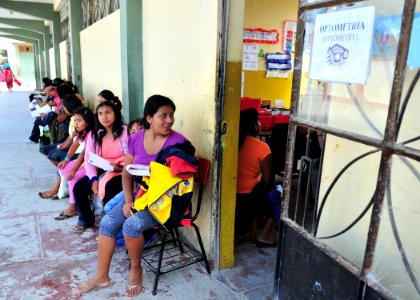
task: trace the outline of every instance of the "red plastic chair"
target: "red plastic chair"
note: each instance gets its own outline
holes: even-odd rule
[[[209,160],[202,158],[198,158],[199,164],[198,170],[195,176],[195,181],[199,186],[197,202],[195,213],[192,218],[186,218],[176,225],[171,227],[161,227],[162,237],[161,241],[145,248],[142,261],[149,269],[155,273],[154,287],[151,294],[156,295],[159,278],[162,275],[189,265],[203,261],[207,271],[210,275],[210,266],[205,251],[200,233],[198,228],[194,221],[198,218],[200,210],[204,187],[206,185],[211,164]],[[178,229],[191,226],[194,228],[200,248],[200,251],[179,235]],[[152,249],[159,249],[159,251],[152,251]],[[167,239],[169,233],[171,238]]]

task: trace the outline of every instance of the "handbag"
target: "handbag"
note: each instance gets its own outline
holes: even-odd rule
[[[19,86],[21,86],[21,83],[18,79],[14,78],[14,82]]]

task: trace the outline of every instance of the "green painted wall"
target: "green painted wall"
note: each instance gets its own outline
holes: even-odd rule
[[[20,67],[19,71],[17,75],[20,81],[21,80],[34,80],[35,78],[34,53],[20,53],[19,56],[19,61]]]

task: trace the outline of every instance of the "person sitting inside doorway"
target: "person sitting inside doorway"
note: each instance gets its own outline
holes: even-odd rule
[[[237,181],[237,192],[235,218],[235,231],[237,235],[243,234],[250,229],[255,217],[265,216],[266,220],[264,227],[262,231],[256,240],[256,245],[260,247],[274,246],[272,230],[275,222],[271,208],[266,196],[274,186],[274,173],[272,167],[272,157],[270,148],[266,143],[256,138],[262,128],[258,118],[258,111],[252,108],[241,111],[240,117],[239,140],[238,166]]]

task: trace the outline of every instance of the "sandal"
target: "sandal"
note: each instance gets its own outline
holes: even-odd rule
[[[48,195],[48,192],[39,192],[38,194],[41,198],[45,199],[49,199],[55,197],[53,196]]]
[[[92,227],[87,227],[79,225],[76,225],[72,227],[72,231],[78,233],[82,233],[87,230],[91,228]]]
[[[131,285],[129,283],[126,290],[124,294],[125,297],[134,297],[138,295],[141,291],[143,282],[143,279],[145,275],[145,272],[143,268],[141,272],[142,277],[141,278],[140,283]]]
[[[81,296],[91,291],[98,289],[109,287],[112,284],[109,282],[103,283],[97,284],[99,283],[92,283],[88,281],[83,283],[82,284],[72,290],[73,294],[77,296]]]
[[[128,285],[127,288],[126,292],[124,294],[125,297],[132,297],[136,296],[140,293],[142,286],[142,284],[137,284],[135,285]]]
[[[60,215],[54,218],[56,220],[64,220],[70,218],[71,218],[77,215],[77,214],[72,215],[68,215],[63,212],[62,212],[59,214]]]

